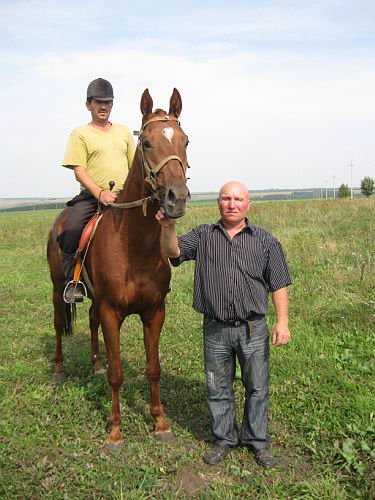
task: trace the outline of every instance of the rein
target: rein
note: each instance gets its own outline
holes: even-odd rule
[[[153,194],[147,197],[132,202],[122,203],[112,203],[108,204],[111,208],[126,209],[143,206],[143,212],[146,216],[146,211],[147,203],[156,199],[160,200],[157,191],[158,186],[156,181],[156,177],[159,171],[171,160],[177,160],[180,164],[185,175],[187,167],[177,155],[170,155],[159,162],[155,167],[151,168],[148,162],[142,140],[142,135],[147,125],[153,122],[160,121],[166,122],[169,121],[175,121],[179,124],[178,118],[166,114],[163,116],[156,116],[147,121],[143,124],[139,134],[138,143],[138,152],[141,165],[146,174],[144,180],[146,182],[150,185],[153,191]]]

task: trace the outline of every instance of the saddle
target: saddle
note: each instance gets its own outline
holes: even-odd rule
[[[81,279],[81,274],[84,274],[85,280],[91,292],[93,293],[93,287],[88,277],[83,264],[86,256],[86,254],[97,227],[100,221],[103,212],[96,212],[85,226],[81,235],[77,252],[77,257],[74,271],[73,280],[67,283],[64,290],[63,297],[65,302],[70,303],[83,302],[84,297],[87,297],[87,289],[85,283]]]
[[[82,232],[78,248],[78,253],[81,254],[84,250],[90,239],[90,237],[99,222],[101,217],[101,212],[100,215],[97,211],[92,217],[85,226]]]

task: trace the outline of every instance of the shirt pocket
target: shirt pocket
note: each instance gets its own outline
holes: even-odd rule
[[[238,255],[236,259],[236,263],[237,267],[241,270],[242,274],[249,278],[257,280],[264,280],[264,259],[260,255],[253,252],[247,252],[246,254]]]

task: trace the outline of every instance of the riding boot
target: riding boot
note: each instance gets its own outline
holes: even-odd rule
[[[76,253],[66,253],[61,251],[63,269],[65,277],[65,285],[64,293],[63,297],[65,302],[69,303],[82,302],[85,295],[85,291],[81,282],[77,282],[73,281],[74,275],[74,271],[76,263]]]
[[[63,269],[65,277],[65,283],[67,284],[68,282],[73,280],[74,270],[76,262],[76,253],[66,253],[61,251]]]

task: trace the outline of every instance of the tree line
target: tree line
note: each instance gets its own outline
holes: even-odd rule
[[[374,179],[368,176],[367,176],[362,179],[361,184],[361,191],[363,195],[367,197],[371,196],[374,192],[374,189],[375,183]],[[351,190],[347,184],[341,184],[338,190],[338,195],[340,198],[344,198],[352,196],[351,195]]]

